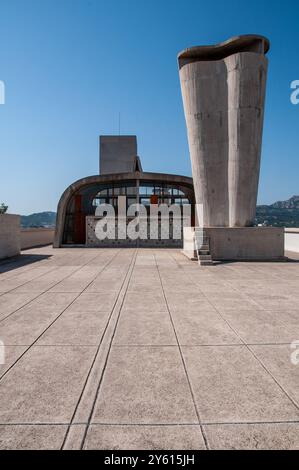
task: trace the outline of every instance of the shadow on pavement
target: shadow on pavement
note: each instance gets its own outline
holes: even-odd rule
[[[47,259],[52,257],[52,255],[36,254],[21,254],[18,256],[14,257],[3,260],[0,261],[0,276],[2,275],[1,274],[27,265]]]

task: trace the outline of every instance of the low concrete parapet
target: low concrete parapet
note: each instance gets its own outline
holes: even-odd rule
[[[51,244],[53,243],[55,230],[54,228],[45,228],[41,227],[39,228],[30,228],[22,229],[20,233],[20,244],[22,250]]]
[[[20,252],[20,216],[13,214],[0,214],[0,259],[4,259],[18,255]]]

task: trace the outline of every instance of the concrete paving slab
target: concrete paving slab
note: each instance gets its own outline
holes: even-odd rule
[[[186,310],[176,310],[172,311],[173,320],[180,344],[189,346],[204,345],[241,344],[241,340],[239,338],[217,312],[210,310],[207,311],[201,310],[197,313]]]
[[[101,339],[110,311],[102,311],[98,312],[94,311],[77,311],[70,307],[63,314],[40,338],[37,344],[40,345],[54,345],[61,346],[66,345],[97,346]]]
[[[32,292],[31,292],[19,294],[13,293],[8,293],[1,296],[0,297],[0,320],[8,315],[9,315],[29,302],[36,297],[36,293]]]
[[[94,293],[91,295],[88,293],[82,293],[73,303],[71,307],[73,311],[81,312],[104,311],[111,310],[117,298],[117,292],[104,292],[102,293]]]
[[[71,275],[75,268],[70,267],[66,267],[62,266],[55,269],[51,268],[49,273],[45,273],[41,276],[39,276],[31,281],[26,282],[15,289],[15,293],[21,293],[32,292],[41,293],[49,289],[50,289],[60,281]]]
[[[5,345],[4,348],[4,359],[2,363],[0,363],[0,378],[14,363],[24,352],[27,348],[26,346],[11,346]],[[3,346],[1,347],[0,345],[0,352],[3,353]]]
[[[205,446],[201,431],[199,426],[186,426],[182,425],[172,426],[167,425],[163,426],[145,426],[141,425],[137,426],[118,426],[92,425],[88,431],[85,443],[84,448],[89,450],[96,449],[101,449],[122,450],[120,449],[137,450],[141,449],[148,450],[153,450],[157,449],[164,450],[189,450],[191,449],[204,450]]]
[[[142,291],[134,292],[128,292],[124,304],[124,309],[130,309],[130,310],[134,309],[144,311],[157,311],[166,312],[167,308],[162,291],[160,290],[154,294],[150,294],[146,292]]]
[[[0,324],[0,337],[5,345],[31,345],[55,319],[60,315],[60,311],[46,311],[41,308],[28,306],[19,310],[4,320]]]
[[[183,353],[186,363],[187,371],[191,382],[200,416],[203,422],[215,423],[219,422],[223,423],[262,422],[298,420],[299,416],[299,410],[291,401],[248,350],[245,346],[222,346],[214,347],[183,347]]]
[[[93,418],[93,423],[136,424],[167,424],[171,423],[184,424],[197,424],[197,418],[187,380],[179,352],[178,347],[118,347],[112,349],[109,357],[108,366],[104,376],[100,394],[97,401]]]
[[[299,406],[299,346],[291,348],[289,344],[285,345],[277,345],[255,346],[251,346],[251,348],[267,369],[275,378],[277,381],[286,392]]]
[[[11,370],[0,382],[0,424],[12,423],[16,424],[59,423],[65,423],[69,422],[78,400],[96,349],[92,347],[75,347],[33,346],[17,363]]]
[[[112,292],[118,292],[121,287],[122,281],[123,283],[123,278],[122,278],[118,280],[110,280],[102,279],[100,276],[88,286],[85,292],[88,293],[100,293],[100,294]]]
[[[204,428],[211,449],[220,450],[299,450],[299,423],[272,423],[269,424],[216,425],[206,426]]]
[[[140,309],[125,309],[122,314],[119,321],[113,345],[141,345],[145,346],[158,345],[177,345],[177,343],[173,329],[168,312],[159,312]]]
[[[77,297],[77,293],[61,293],[45,292],[34,300],[29,306],[35,309],[36,308],[40,308],[44,311],[57,311],[61,312],[69,306]]]
[[[0,450],[60,450],[67,427],[66,425],[0,425]]]
[[[294,329],[280,321],[280,319],[275,315],[268,311],[256,310],[243,311],[233,310],[222,312],[223,316],[240,336],[246,344],[258,343],[262,344],[269,343],[277,343],[281,342],[286,343],[291,343],[294,338]]]

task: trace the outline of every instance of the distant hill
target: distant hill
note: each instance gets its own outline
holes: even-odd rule
[[[271,205],[263,205],[257,206],[256,219],[256,224],[261,224],[275,226],[299,227],[299,196],[296,195],[285,201],[278,201]]]
[[[46,212],[34,213],[26,216],[22,215],[21,218],[21,227],[23,228],[36,227],[54,227],[56,222],[56,212],[53,212],[49,211],[51,212]]]
[[[277,209],[298,209],[299,211],[299,196],[296,196],[296,195],[285,201],[280,201],[276,202],[269,207],[271,207]]]

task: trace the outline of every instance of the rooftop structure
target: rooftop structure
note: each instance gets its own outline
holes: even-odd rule
[[[56,229],[54,247],[58,247],[74,245],[98,246],[164,246],[183,247],[183,227],[180,239],[175,239],[172,234],[172,223],[170,219],[170,240],[162,240],[160,231],[158,240],[131,240],[127,238],[123,240],[114,239],[100,241],[95,235],[95,226],[100,218],[95,215],[97,207],[102,204],[112,204],[117,217],[119,210],[118,205],[120,196],[126,196],[126,209],[133,204],[143,204],[149,212],[150,204],[178,204],[181,208],[181,216],[183,217],[183,204],[190,204],[192,208],[191,218],[194,222],[194,194],[192,178],[178,175],[143,172],[140,159],[137,155],[137,141],[136,136],[100,136],[100,174],[80,179],[69,186],[62,195],[58,205]],[[131,219],[127,217],[127,224]]]

